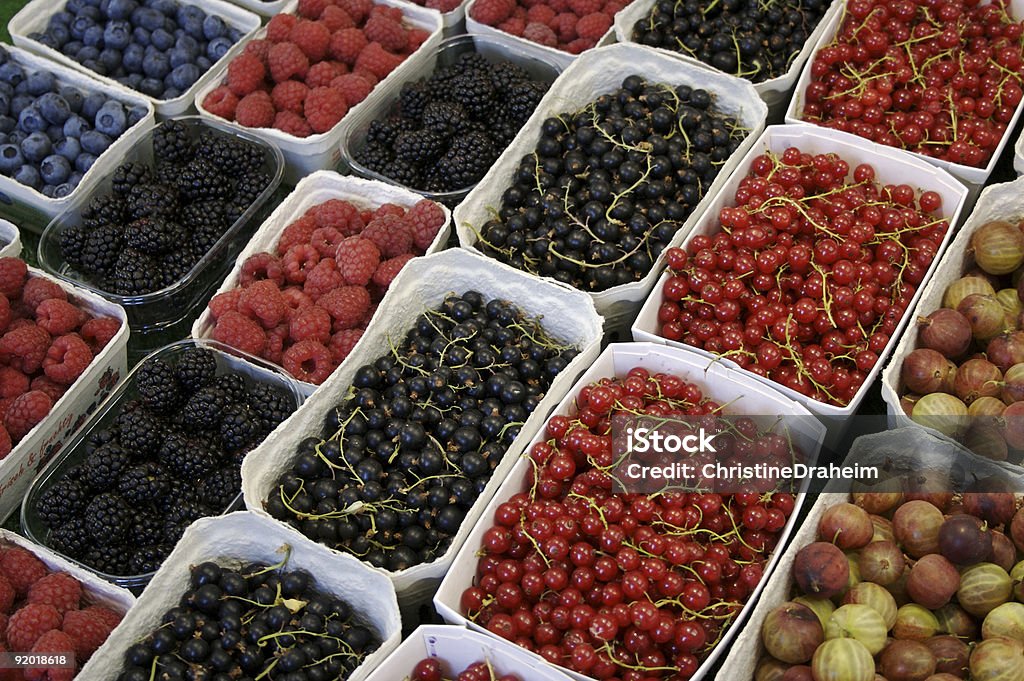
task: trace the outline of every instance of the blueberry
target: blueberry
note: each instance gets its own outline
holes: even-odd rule
[[[52,143],[48,137],[42,132],[33,132],[22,141],[20,145],[23,154],[28,161],[34,163],[39,163],[52,152]]]
[[[44,158],[40,166],[40,173],[44,182],[53,185],[58,185],[66,181],[71,171],[71,166],[68,160],[63,156],[54,154]]]
[[[164,15],[158,11],[150,8],[140,7],[133,12],[131,18],[133,24],[144,28],[150,32],[163,27],[164,23]]]
[[[150,77],[146,77],[141,79],[137,89],[138,89],[145,94],[155,98],[161,98],[164,88],[162,80]]]
[[[165,100],[169,100],[174,99],[182,95],[182,92],[173,87],[168,87],[166,85],[164,90],[160,96],[160,99]]]
[[[77,185],[77,183],[66,182],[56,187],[53,194],[54,198],[65,198],[73,192]]]
[[[90,130],[82,134],[80,141],[82,147],[85,152],[98,156],[108,149],[112,142],[111,138],[107,135],[97,130]]]
[[[173,70],[183,65],[192,64],[194,56],[190,52],[179,47],[175,47],[168,51],[169,62]]]
[[[84,98],[81,114],[84,118],[90,120],[94,119],[99,110],[106,103],[107,97],[101,93],[91,93]]]
[[[92,58],[86,59],[80,62],[84,68],[102,76],[107,76],[107,69],[98,59],[98,53],[96,58]]]
[[[93,5],[90,0],[86,0],[86,5],[79,11],[78,16],[83,16],[88,18],[95,22],[103,21],[103,17],[98,7],[98,3]]]
[[[12,144],[20,145],[23,140],[27,137],[27,133],[24,132],[19,129],[14,129],[8,136],[8,142]]]
[[[170,64],[167,55],[161,52],[151,52],[143,62],[143,72],[148,77],[162,80],[170,71]]]
[[[225,37],[220,37],[210,41],[207,45],[206,56],[213,62],[215,62],[224,56],[232,46],[231,41]]]
[[[29,94],[36,96],[40,96],[44,94],[57,91],[56,79],[53,73],[49,71],[34,71],[27,76],[27,85]]]
[[[228,39],[234,44],[238,42],[242,39],[243,35],[242,31],[238,29],[233,27],[229,27],[227,34]]]
[[[80,183],[83,177],[83,172],[76,170],[72,172],[67,181],[67,183],[76,186]]]
[[[23,94],[27,96],[31,96],[28,92],[28,84],[26,80],[23,80],[14,86],[14,94]]]
[[[60,95],[54,92],[49,92],[39,97],[35,104],[45,120],[52,124],[62,125],[68,119],[72,112],[69,103]]]
[[[48,48],[56,50],[59,50],[59,45],[56,39],[48,32],[46,33],[37,33],[29,34],[28,38]]]
[[[93,25],[85,31],[82,37],[82,42],[86,45],[100,49],[102,48],[104,41],[104,28],[98,25]]]
[[[11,97],[6,94],[0,93],[0,115],[7,115],[10,111],[10,103]]]
[[[100,110],[95,119],[94,129],[112,138],[117,138],[125,131],[127,123],[127,118],[126,113],[121,103],[110,99]]]
[[[0,129],[4,134],[8,134],[12,132],[16,129],[17,125],[16,119],[8,115],[0,115]]]
[[[127,72],[132,73],[142,73],[145,51],[143,47],[136,43],[127,46],[122,54],[122,63]]]
[[[130,42],[132,29],[130,23],[124,20],[117,20],[108,22],[103,31],[103,43],[105,47],[120,50],[124,49]]]
[[[148,46],[150,43],[150,31],[141,27],[137,26],[132,30],[132,40],[137,46],[144,47]]]
[[[99,49],[94,46],[84,45],[75,56],[76,61],[84,65],[85,62],[90,61],[97,61],[99,54]]]
[[[196,65],[204,72],[210,69],[213,62],[205,55],[201,55],[195,59]]]
[[[181,34],[183,35],[176,37],[175,48],[182,50],[190,54],[193,58],[201,53],[202,49],[199,42],[192,37],[185,34]]]
[[[48,20],[48,28],[52,28],[55,26],[61,26],[68,27],[73,20],[72,14],[66,11],[59,11],[52,15]]]
[[[116,20],[125,20],[129,18],[138,6],[136,0],[110,0],[107,9],[107,13],[110,18]]]
[[[45,133],[52,143],[55,143],[64,137],[62,125],[49,125],[45,131]]]
[[[65,137],[54,145],[54,152],[60,155],[69,161],[74,161],[81,152],[81,146],[78,140],[74,137]]]
[[[208,40],[226,35],[227,27],[224,21],[219,17],[212,15],[208,15],[203,23],[203,35]]]
[[[56,190],[56,186],[48,184],[44,184],[40,191],[45,197],[50,198],[54,198]]]
[[[65,55],[74,58],[83,46],[80,40],[70,40],[61,47],[61,52]]]
[[[188,37],[190,38],[183,28],[178,27],[171,31],[174,36],[176,41],[184,37]]]
[[[9,55],[8,51],[4,48],[2,44],[0,44],[0,66],[8,61]]]
[[[170,74],[171,86],[183,92],[188,90],[199,78],[202,74],[197,66],[193,64],[184,64],[175,68]]]
[[[67,0],[65,7],[65,11],[71,15],[76,16],[81,10],[81,8],[85,6],[84,0]]]
[[[152,47],[163,52],[170,49],[175,45],[175,38],[171,33],[162,28],[153,31],[150,36]]]
[[[108,47],[101,51],[98,60],[105,68],[108,73],[115,73],[119,69],[123,70],[122,63],[122,56],[120,50]]]
[[[34,98],[26,93],[20,93],[22,94],[17,94],[11,99],[10,112],[12,116],[18,117],[24,109],[32,105]]]
[[[0,147],[0,172],[10,175],[20,168],[24,163],[24,158],[20,149],[16,144],[8,143]]]
[[[85,132],[91,129],[91,125],[83,118],[77,114],[72,114],[64,124],[63,129],[65,136],[71,138],[79,138]]]
[[[19,65],[13,62],[6,62],[0,66],[0,80],[9,84],[15,87],[25,79],[25,73],[23,68]]]
[[[76,170],[84,174],[90,169],[95,162],[97,157],[90,153],[83,153],[78,156],[74,163],[74,166]]]
[[[13,97],[14,93],[14,88],[8,83],[0,81],[0,94],[9,98]]]
[[[148,111],[143,106],[134,106],[128,109],[127,122],[128,127],[131,127],[135,125],[148,115]]]
[[[198,7],[187,5],[183,5],[179,9],[177,15],[178,25],[186,31],[186,33],[199,40],[203,40],[203,22],[206,15]]]
[[[67,25],[59,25],[49,28],[47,32],[50,36],[55,44],[53,45],[54,49],[59,49],[70,40],[70,31]]]
[[[70,36],[76,40],[83,40],[86,32],[89,28],[96,25],[92,19],[82,14],[79,14],[71,25],[70,30]]]
[[[84,97],[80,90],[71,86],[62,86],[59,91],[60,96],[65,100],[69,108],[72,113],[78,113],[81,109]]]
[[[136,90],[140,90],[142,82],[144,78],[141,73],[131,73],[127,78],[126,85],[131,88]]]
[[[173,0],[145,0],[144,4],[148,7],[152,8],[160,12],[166,16],[172,17],[176,16],[178,7],[176,2]]]
[[[170,17],[166,17],[164,21],[163,29],[169,33],[171,33],[176,38],[181,34],[183,34],[183,31],[178,25],[174,19]]]
[[[47,121],[42,115],[38,107],[33,104],[21,110],[18,117],[19,127],[26,132],[33,133],[45,130],[47,126]]]
[[[0,146],[4,145],[9,143],[9,137],[7,133],[0,133]]]

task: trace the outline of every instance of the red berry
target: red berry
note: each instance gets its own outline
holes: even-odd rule
[[[405,254],[411,253],[413,244],[413,233],[403,217],[388,215],[383,215],[373,219],[361,233],[362,237],[371,241],[377,246],[383,258],[390,258]]]
[[[445,223],[446,217],[444,212],[440,205],[433,201],[425,199],[416,203],[405,215],[405,220],[412,232],[414,245],[421,252],[425,252],[431,245]]]
[[[82,610],[73,610],[64,614],[61,630],[70,637],[74,645],[77,659],[84,663],[107,638],[120,621],[121,616],[105,607],[99,606],[91,606]]]
[[[360,53],[355,63],[355,69],[363,69],[373,74],[379,79],[383,79],[395,69],[404,60],[403,56],[392,54],[387,51],[379,43],[370,42]]]
[[[25,282],[21,296],[21,302],[28,310],[34,314],[39,304],[46,300],[55,299],[63,301],[67,301],[67,294],[61,286],[51,280],[41,277],[31,277]]]
[[[236,108],[235,116],[238,123],[244,126],[257,128],[264,127],[270,127],[273,123],[276,113],[273,103],[269,94],[261,89],[247,95],[240,100]]]
[[[27,276],[27,267],[26,263],[16,258],[5,257],[0,259],[0,293],[11,301],[20,299],[22,289],[25,284]]]
[[[243,97],[253,92],[261,86],[266,76],[266,68],[262,59],[254,53],[242,53],[231,60],[228,66],[226,80],[226,85],[229,90],[238,97]]]
[[[405,254],[383,261],[377,269],[373,277],[373,282],[383,290],[387,289],[405,264],[415,256],[412,254]]]
[[[47,632],[54,629],[60,629],[62,620],[60,612],[50,604],[29,604],[23,606],[9,618],[6,631],[6,641],[11,648],[16,651],[31,651],[37,640]]]
[[[271,76],[274,82],[279,83],[292,78],[304,79],[308,71],[310,64],[309,59],[299,47],[291,42],[286,41],[277,43],[270,49],[267,59]]]
[[[260,356],[266,344],[266,334],[259,324],[240,313],[235,311],[229,311],[218,318],[212,334],[213,339],[248,353],[255,356]]]
[[[297,342],[284,352],[283,363],[285,370],[298,380],[316,385],[320,384],[330,376],[336,366],[330,351],[322,344],[316,341],[307,339]]]
[[[289,338],[294,342],[299,342],[305,340],[311,340],[323,345],[329,342],[331,335],[332,320],[330,314],[320,306],[314,304],[294,310],[291,314],[289,320]]]
[[[238,311],[256,319],[266,330],[275,327],[284,319],[287,311],[287,306],[283,298],[278,284],[268,279],[254,282],[242,289],[237,305]]]
[[[364,100],[374,88],[374,84],[359,74],[354,73],[350,73],[337,77],[331,81],[331,87],[342,93],[347,103],[350,108]]]
[[[89,320],[84,323],[80,330],[80,334],[85,341],[89,344],[95,354],[98,354],[117,334],[120,330],[121,326],[120,320],[112,317],[98,317]]]
[[[42,366],[46,377],[61,385],[70,386],[86,369],[92,361],[93,354],[87,343],[78,334],[68,334],[55,339],[48,350]]]
[[[337,331],[351,329],[364,325],[371,303],[370,295],[364,286],[341,286],[323,295],[317,302],[330,316],[332,321],[332,330]]]
[[[515,8],[515,4],[514,0],[477,0],[474,4],[472,14],[472,18],[477,21],[486,25],[496,26],[510,17]]]
[[[287,40],[298,19],[294,14],[288,14],[283,13],[272,16],[266,27],[266,38],[273,43],[279,43]]]
[[[226,86],[220,86],[209,93],[203,100],[202,105],[208,112],[216,116],[229,120],[235,120],[239,98]]]
[[[339,244],[335,256],[339,269],[346,284],[361,286],[366,286],[371,280],[374,273],[380,262],[381,255],[379,249],[374,242],[369,239],[358,236],[353,236],[347,238]]]
[[[338,90],[331,87],[318,87],[311,90],[306,98],[304,107],[305,117],[314,133],[323,133],[330,130],[341,121],[349,108],[344,94]]]
[[[352,27],[339,30],[332,35],[329,47],[330,54],[336,59],[350,65],[354,65],[359,55],[369,42],[361,29]]]
[[[330,343],[328,347],[331,353],[333,361],[340,365],[345,360],[364,333],[363,329],[355,328],[357,329],[347,329],[339,331],[332,336]]]
[[[309,90],[308,86],[298,81],[288,80],[275,85],[271,92],[272,103],[279,113],[285,111],[301,114],[304,110],[304,103]]]
[[[32,374],[41,367],[51,342],[50,334],[34,323],[28,322],[10,330],[0,338],[0,358],[5,358],[9,365],[27,374]]]
[[[80,582],[68,573],[55,572],[47,575],[36,581],[29,589],[26,602],[52,605],[61,613],[78,608],[82,592],[82,588]]]
[[[331,32],[324,24],[318,21],[305,20],[299,19],[289,33],[288,40],[297,45],[310,61],[311,63],[320,61],[326,56],[331,39]]]
[[[407,49],[408,41],[405,30],[400,23],[380,13],[371,15],[363,28],[367,41],[380,43],[386,51],[396,53],[402,52]]]

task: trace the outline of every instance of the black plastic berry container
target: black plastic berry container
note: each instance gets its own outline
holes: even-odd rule
[[[148,361],[162,359],[174,365],[184,352],[196,346],[214,351],[217,362],[217,376],[229,373],[241,375],[249,386],[258,383],[269,384],[293,398],[296,409],[303,403],[304,397],[296,381],[279,368],[263,360],[211,340],[187,339],[166,346],[153,352],[136,365],[79,430],[44,468],[33,482],[22,503],[20,520],[22,533],[30,539],[68,560],[119,586],[136,591],[143,589],[156,572],[126,576],[107,574],[60,552],[50,546],[50,531],[38,512],[39,499],[48,489],[65,476],[68,470],[85,459],[84,442],[90,434],[111,424],[122,411],[123,405],[139,396],[136,386],[136,380],[140,367]],[[242,494],[240,490],[238,495],[222,512],[227,513],[240,508],[242,504]]]
[[[475,185],[447,192],[432,192],[406,185],[366,167],[355,160],[356,152],[364,147],[369,126],[373,121],[383,119],[396,112],[401,85],[428,78],[439,68],[453,65],[463,54],[475,52],[482,55],[492,62],[511,62],[522,68],[534,79],[550,84],[560,75],[562,69],[554,63],[542,61],[512,41],[495,36],[462,35],[444,40],[433,53],[423,60],[416,72],[411,72],[405,82],[394,89],[373,92],[348,128],[341,143],[342,167],[363,178],[377,180],[401,187],[448,206],[453,207],[462,201]]]
[[[48,273],[89,290],[124,307],[128,316],[134,348],[149,352],[173,340],[186,336],[188,328],[253,234],[272,209],[269,200],[280,184],[285,163],[279,149],[256,136],[193,116],[174,119],[186,125],[190,136],[194,139],[203,131],[213,130],[216,134],[243,139],[263,151],[263,171],[272,179],[259,196],[188,273],[175,283],[157,291],[141,295],[120,295],[104,290],[90,278],[75,270],[62,256],[60,242],[63,231],[82,223],[82,212],[94,196],[110,192],[111,178],[109,174],[90,187],[89,191],[70,207],[54,218],[46,228],[39,242],[38,259],[41,268]],[[163,123],[147,133],[129,148],[119,163],[134,162],[154,167],[153,138]]]

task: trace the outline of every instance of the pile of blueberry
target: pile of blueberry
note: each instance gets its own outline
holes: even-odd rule
[[[0,45],[0,172],[22,184],[42,192],[47,197],[59,198],[70,195],[96,160],[118,138],[147,114],[145,107],[128,105],[99,93],[87,93],[73,86],[60,84],[52,71],[30,70],[17,63],[4,48]]]
[[[188,5],[170,0],[68,0],[63,9],[52,15],[44,31],[30,34],[30,38],[64,54],[88,69],[159,100],[170,100],[182,95],[243,36],[241,31],[195,5]]]

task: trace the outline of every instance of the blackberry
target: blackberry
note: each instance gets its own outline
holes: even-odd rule
[[[420,119],[427,104],[430,100],[430,93],[428,88],[422,83],[408,83],[402,87],[399,98],[400,115],[416,119]]]
[[[136,546],[142,546],[161,542],[163,535],[163,520],[160,516],[153,512],[143,511],[135,514],[130,531],[129,537],[130,539],[129,543]]]
[[[130,528],[132,512],[120,497],[112,493],[101,493],[93,498],[86,508],[83,516],[91,539],[99,546],[113,546],[124,541]]]
[[[148,504],[159,504],[166,498],[169,491],[169,486],[165,472],[157,463],[145,463],[125,470],[117,484],[117,489],[124,500],[136,507],[144,506]]]
[[[217,364],[215,356],[211,351],[204,348],[190,348],[182,353],[175,367],[176,374],[184,390],[193,393],[208,385],[216,377]]]
[[[438,163],[438,174],[445,179],[450,189],[458,189],[470,186],[479,180],[493,163],[497,155],[489,138],[481,133],[471,133],[464,136],[456,137],[451,146]]]
[[[153,174],[153,183],[173,187],[177,185],[179,174],[184,164],[168,162],[157,161]]]
[[[511,87],[505,100],[506,104],[506,111],[511,123],[516,127],[516,133],[526,122],[535,110],[547,91],[547,86],[541,83],[532,81],[528,81],[515,84]]]
[[[174,367],[165,361],[157,358],[143,363],[139,368],[135,380],[136,388],[147,407],[157,411],[166,411],[172,409],[178,405],[182,399],[182,393]]]
[[[445,137],[428,129],[402,133],[398,136],[394,143],[395,160],[401,163],[413,165],[421,165],[433,162],[445,146]]]
[[[123,197],[128,196],[132,188],[138,185],[150,182],[152,177],[152,172],[148,166],[140,163],[130,162],[126,162],[117,167],[114,172],[111,179],[111,190],[117,196]]]
[[[183,163],[190,159],[193,153],[188,127],[185,123],[174,120],[167,120],[157,127],[153,135],[153,145],[154,157],[174,163]]]
[[[198,503],[189,501],[180,501],[170,508],[164,520],[163,531],[164,542],[171,545],[176,544],[187,527],[194,521],[206,516],[214,514],[210,509]]]
[[[227,198],[231,193],[231,182],[225,174],[211,163],[202,159],[194,159],[181,168],[176,183],[177,188],[183,198],[190,201]]]
[[[151,256],[133,248],[125,248],[121,252],[110,276],[109,281],[110,290],[115,294],[127,296],[143,295],[160,289],[163,285],[163,278],[156,265],[157,261]]]
[[[496,91],[500,94],[506,94],[514,84],[530,80],[529,74],[521,67],[511,62],[499,62],[492,65],[490,71],[491,82]]]
[[[37,514],[51,530],[73,518],[80,516],[86,505],[88,500],[86,487],[78,482],[67,478],[62,478],[55,483],[41,495],[37,508]]]
[[[224,391],[229,401],[237,403],[245,402],[248,392],[244,378],[238,374],[224,374],[215,378],[212,385]]]
[[[85,551],[82,560],[95,569],[104,573],[117,576],[129,574],[130,568],[129,556],[120,546],[108,545],[100,545],[91,547]]]
[[[174,499],[185,502],[197,502],[199,501],[197,488],[193,481],[186,481],[171,477],[169,481],[170,489],[168,496],[169,499]],[[161,524],[161,532],[163,531]],[[161,523],[163,522],[161,517]]]
[[[408,187],[416,187],[420,182],[420,174],[415,167],[397,160],[393,160],[382,167],[378,172],[401,185]]]
[[[153,216],[164,216],[173,217],[178,208],[178,197],[176,189],[166,184],[149,183],[137,185],[130,190],[126,199],[126,217],[132,220]]]
[[[59,240],[62,258],[73,267],[82,265],[82,255],[85,250],[85,246],[87,242],[89,233],[87,229],[82,226],[75,225],[67,227],[60,232],[60,238]]]
[[[228,466],[215,471],[204,479],[199,486],[199,496],[203,503],[214,509],[221,511],[226,510],[229,506],[238,496],[241,491],[241,477],[239,469],[234,466]]]
[[[201,133],[195,151],[196,156],[209,162],[220,171],[234,175],[244,175],[256,173],[261,170],[264,164],[264,151],[251,142],[234,138],[223,134],[207,130]]]
[[[121,223],[125,216],[125,207],[121,199],[115,196],[102,194],[92,198],[82,214],[83,226],[90,230],[104,225]]]
[[[98,449],[88,456],[82,466],[82,478],[92,492],[101,492],[113,489],[122,473],[130,467],[132,457],[131,453],[119,445],[111,443]]]
[[[181,480],[194,481],[214,468],[216,464],[215,458],[207,448],[197,445],[196,441],[181,433],[174,432],[166,436],[158,449],[157,456],[161,464]]]
[[[246,405],[240,404],[234,404],[226,407],[221,414],[220,432],[222,447],[229,452],[235,452],[246,448],[254,444],[261,431],[261,426],[260,422]]]
[[[125,450],[138,456],[153,448],[164,436],[165,428],[159,417],[153,414],[143,407],[141,402],[134,402],[119,414],[116,420],[119,430],[118,441]]]
[[[452,134],[466,121],[466,112],[460,104],[450,101],[439,101],[435,100],[428,104],[423,113],[422,120],[423,127],[433,130],[441,134]]]
[[[398,116],[392,116],[383,121],[378,119],[371,122],[367,131],[367,143],[378,143],[384,145],[391,145],[397,136],[402,132],[412,128],[404,123],[404,120]]]
[[[132,553],[129,563],[129,569],[132,574],[146,574],[157,571],[173,549],[173,544],[155,544],[147,546],[141,546]]]
[[[229,227],[231,223],[227,216],[224,202],[217,200],[195,202],[183,208],[179,217],[179,222],[187,229],[193,232],[203,229],[218,230],[222,233]]]
[[[116,424],[91,433],[86,437],[83,448],[86,455],[87,456],[99,448],[107,444],[112,443],[117,444],[120,433],[119,429]],[[67,476],[72,479],[82,479],[83,472],[80,466],[75,466],[68,471]]]
[[[79,264],[87,273],[95,275],[105,275],[113,269],[119,257],[123,243],[123,230],[120,226],[113,224],[107,224],[94,229],[86,235],[85,243],[79,258]]]
[[[375,142],[369,142],[362,147],[355,151],[354,155],[357,162],[367,168],[379,173],[389,163],[393,161],[393,154],[390,147],[384,143],[373,141]]]
[[[454,78],[450,83],[450,96],[452,100],[460,104],[469,115],[475,117],[484,117],[496,106],[495,95],[495,89],[489,76],[486,72],[474,71],[467,71]]]
[[[135,249],[150,256],[160,255],[177,246],[173,240],[171,223],[161,217],[149,217],[136,220],[128,224],[124,230],[124,247]]]
[[[294,400],[279,389],[264,383],[257,383],[250,391],[247,397],[247,402],[255,414],[263,423],[264,430],[268,433],[287,418],[295,409]]]
[[[228,213],[229,217],[233,218],[232,222],[246,212],[249,208],[260,196],[270,184],[271,177],[263,172],[255,171],[242,176],[236,184]]]
[[[174,240],[181,247],[170,250],[161,257],[160,261],[164,276],[164,286],[170,286],[179,282],[189,273],[199,260],[194,253],[190,245],[191,237],[183,230],[175,233],[179,236]]]
[[[48,545],[66,556],[76,559],[82,558],[87,550],[92,544],[91,536],[85,523],[85,519],[81,517],[73,517],[52,528],[48,536]]]

